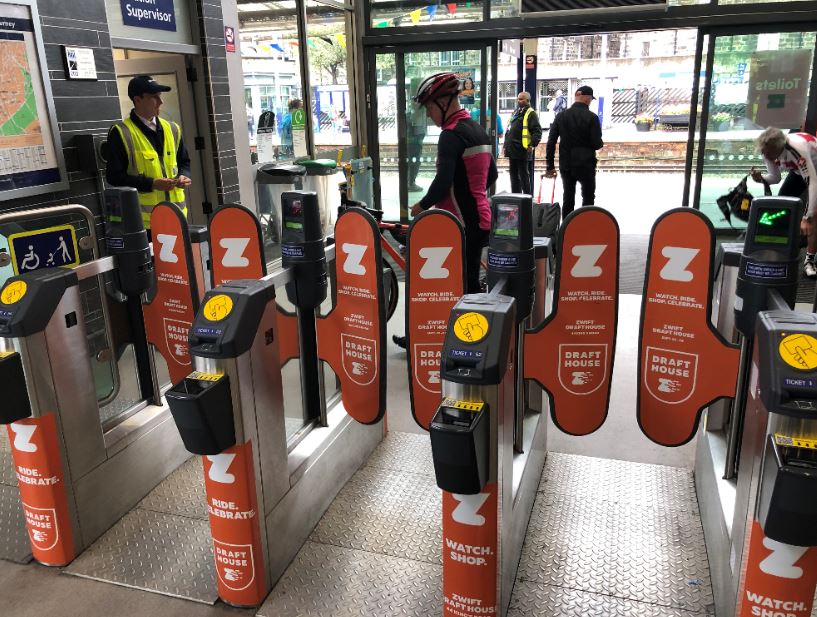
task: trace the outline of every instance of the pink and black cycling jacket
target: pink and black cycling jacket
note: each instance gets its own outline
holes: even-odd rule
[[[470,118],[468,110],[460,110],[450,117],[442,128],[438,144],[437,173],[427,193],[419,202],[422,208],[427,209],[433,206],[450,211],[463,222],[466,230],[479,228],[489,232],[491,225],[490,203],[487,194],[487,188],[497,180],[497,171],[491,151],[491,141],[484,129]]]

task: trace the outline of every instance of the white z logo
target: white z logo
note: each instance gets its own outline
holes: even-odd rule
[[[361,263],[364,255],[367,249],[366,245],[353,244],[349,243],[344,243],[341,248],[347,256],[345,260],[344,260],[343,271],[350,274],[359,275],[366,275],[366,269]]]
[[[481,526],[485,524],[485,517],[477,513],[489,498],[489,494],[482,493],[474,495],[452,494],[452,496],[459,504],[452,513],[453,520],[462,524],[474,526]]]
[[[420,270],[419,275],[422,279],[446,279],[449,275],[449,270],[443,266],[444,262],[452,251],[454,247],[426,247],[419,250],[419,256],[426,260]]]
[[[14,444],[13,445],[15,449],[19,451],[32,453],[38,451],[37,445],[31,442],[33,435],[37,428],[37,425],[26,425],[14,423],[10,424],[11,429],[15,434]]]
[[[803,569],[794,565],[805,553],[810,547],[802,547],[785,544],[766,537],[763,542],[764,547],[765,547],[773,552],[758,565],[761,571],[772,576],[789,579],[798,579],[802,577],[803,573]]]
[[[668,246],[663,248],[662,255],[669,260],[660,272],[660,277],[665,280],[683,282],[691,282],[694,276],[687,268],[691,262],[700,251],[696,249]]]
[[[231,484],[235,482],[235,476],[228,471],[236,455],[233,453],[225,453],[216,455],[208,455],[207,458],[212,463],[208,474],[211,480],[224,484]]]
[[[166,263],[178,263],[178,258],[174,251],[175,245],[177,241],[178,237],[174,235],[162,234],[157,234],[156,238],[160,245],[159,259]]]
[[[219,243],[221,247],[226,251],[222,260],[223,267],[245,267],[249,265],[249,260],[243,255],[245,249],[250,242],[250,238],[222,238]]]
[[[601,276],[603,269],[596,265],[597,262],[608,245],[578,245],[573,247],[572,252],[573,256],[579,257],[577,261],[571,270],[571,276],[578,278],[593,278]]]

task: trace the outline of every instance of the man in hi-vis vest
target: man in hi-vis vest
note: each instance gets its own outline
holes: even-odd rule
[[[150,215],[154,206],[163,201],[175,202],[187,214],[184,188],[190,186],[190,160],[184,145],[179,125],[159,117],[160,108],[163,102],[160,93],[171,91],[170,87],[159,84],[150,76],[143,75],[132,78],[128,86],[128,95],[134,106],[128,118],[113,125],[108,134],[108,157],[105,180],[112,186],[129,186],[137,189],[145,228],[150,229]]]
[[[505,131],[504,148],[505,154],[509,160],[509,168],[511,179],[511,188],[513,193],[523,193],[531,195],[533,191],[529,167],[535,149],[542,137],[542,131],[537,114],[530,105],[530,95],[526,92],[520,92],[517,98],[518,105],[510,119],[509,128]]]

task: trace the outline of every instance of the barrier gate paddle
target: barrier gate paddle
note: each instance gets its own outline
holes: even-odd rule
[[[156,348],[167,364],[172,383],[177,383],[185,378],[191,371],[188,334],[199,306],[199,298],[187,223],[182,211],[172,203],[163,202],[155,206],[151,214],[151,230],[153,239],[154,261],[156,276],[156,293],[150,304],[143,305],[147,340]]]
[[[702,410],[718,398],[735,396],[739,359],[739,348],[728,343],[710,323],[714,250],[714,233],[711,223],[702,213],[689,208],[678,208],[663,214],[654,224],[651,234],[641,316],[638,367],[639,382],[637,412],[639,425],[644,434],[653,441],[664,446],[680,446],[691,440],[695,435]]]
[[[586,435],[598,429],[606,419],[609,401],[615,350],[618,307],[619,229],[616,221],[606,210],[594,207],[584,207],[568,215],[560,232],[558,265],[553,312],[539,327],[525,334],[524,355],[524,378],[535,380],[548,391],[551,399],[551,417],[561,431],[574,435]]]
[[[465,273],[463,265],[464,243],[464,231],[460,222],[451,213],[435,209],[423,212],[413,220],[408,231],[406,276],[406,331],[408,355],[408,371],[412,413],[417,424],[427,430],[441,400],[440,356],[447,329],[447,321],[452,308],[465,292]]]
[[[263,234],[259,221],[253,212],[243,206],[237,205],[226,205],[215,212],[210,223],[213,287],[232,280],[243,279],[259,279],[267,275],[266,260],[263,249]],[[280,359],[282,364],[299,356],[297,316],[276,305],[277,313],[277,335]]]
[[[336,305],[330,314],[317,320],[318,356],[328,363],[340,380],[342,400],[347,413],[358,422],[371,425],[381,420],[385,412],[386,376],[381,368],[387,364],[384,344],[386,323],[381,266],[382,261],[378,227],[373,217],[360,208],[350,208],[339,217],[335,226],[336,254]]]
[[[263,250],[262,230],[254,213],[241,205],[226,205],[216,210],[211,219],[209,229],[211,242],[212,274],[212,285],[215,287],[227,282],[240,279],[259,279],[267,274],[266,263]]]

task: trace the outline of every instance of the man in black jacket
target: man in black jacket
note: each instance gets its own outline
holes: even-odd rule
[[[559,168],[562,176],[563,188],[563,219],[574,210],[576,183],[580,183],[582,188],[582,205],[594,205],[595,197],[596,151],[603,147],[599,117],[589,110],[589,104],[594,99],[592,87],[582,86],[576,90],[574,104],[555,118],[550,128],[546,151],[546,177],[553,178],[557,175],[554,162],[556,143],[560,139]]]
[[[520,92],[517,98],[518,105],[510,120],[509,126],[505,133],[504,144],[504,151],[509,160],[512,193],[519,193],[532,194],[533,190],[529,168],[535,149],[541,139],[542,131],[537,114],[530,106],[530,95],[526,92]]]

